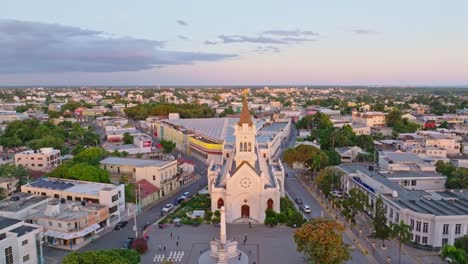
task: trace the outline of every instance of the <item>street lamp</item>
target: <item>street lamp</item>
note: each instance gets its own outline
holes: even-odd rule
[[[375,253],[375,248],[376,244],[374,240],[372,243],[372,253],[373,257]]]
[[[391,259],[389,255],[387,258],[387,263],[390,264],[391,263]]]
[[[361,234],[362,236],[363,230],[362,229],[359,229],[359,241],[361,238]]]

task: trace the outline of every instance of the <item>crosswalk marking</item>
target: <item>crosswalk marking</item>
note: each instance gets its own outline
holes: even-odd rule
[[[153,262],[174,261],[172,262],[182,262],[183,257],[185,252],[183,251],[170,251],[168,257],[167,255],[167,258],[165,254],[156,254],[154,258],[153,257]]]

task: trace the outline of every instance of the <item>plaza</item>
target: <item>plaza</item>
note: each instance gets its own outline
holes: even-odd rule
[[[187,226],[176,227],[172,224],[162,230],[155,224],[148,229],[147,234],[149,236],[148,247],[148,251],[142,256],[141,263],[162,263],[169,257],[174,263],[193,264],[198,264],[199,256],[210,248],[210,241],[214,238],[218,238],[220,229],[212,225],[203,224],[197,227]],[[274,264],[287,263],[305,263],[302,255],[296,251],[296,245],[293,239],[294,229],[288,227],[282,226],[271,228],[264,225],[253,225],[250,229],[248,225],[234,224],[227,224],[227,239],[238,241],[238,248],[247,254],[250,264],[255,263],[257,264],[262,263]],[[247,240],[244,245],[245,236],[247,236]],[[159,249],[160,244],[162,249]]]

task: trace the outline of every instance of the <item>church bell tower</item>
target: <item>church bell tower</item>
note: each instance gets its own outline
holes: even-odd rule
[[[256,129],[253,123],[249,112],[247,100],[247,90],[244,90],[243,104],[241,113],[239,121],[235,126],[236,148],[235,159],[237,168],[243,161],[247,162],[254,167],[257,158],[255,150],[255,139]]]

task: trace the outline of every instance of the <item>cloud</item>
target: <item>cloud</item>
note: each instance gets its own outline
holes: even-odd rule
[[[227,35],[224,34],[217,37],[217,40],[206,40],[204,43],[207,45],[228,44],[235,43],[243,43],[266,44],[296,44],[314,41],[316,41],[319,34],[312,31],[305,31],[297,29],[295,30],[270,30],[264,31],[256,35],[241,35],[237,34]]]
[[[377,34],[377,32],[372,30],[364,29],[355,29],[350,31],[353,33],[359,35],[370,35]]]
[[[104,32],[63,25],[34,22],[27,22],[15,20],[0,20],[0,73],[27,73],[50,72],[103,72],[134,71],[143,70],[170,65],[190,64],[199,61],[217,61],[236,57],[236,54],[228,54],[199,52],[173,51],[164,49],[165,42],[161,41],[126,37],[114,37]]]
[[[178,35],[178,38],[182,40],[189,40],[189,38],[185,36],[181,35]]]
[[[269,35],[286,36],[318,36],[319,34],[315,32],[311,31],[304,31],[297,29],[295,30],[268,30],[263,32],[263,34]]]
[[[188,26],[188,23],[186,21],[180,20],[175,21],[178,22],[176,23],[182,26]]]
[[[281,50],[277,47],[273,46],[258,46],[254,51],[254,52],[259,54],[272,53],[279,53],[280,51]]]

